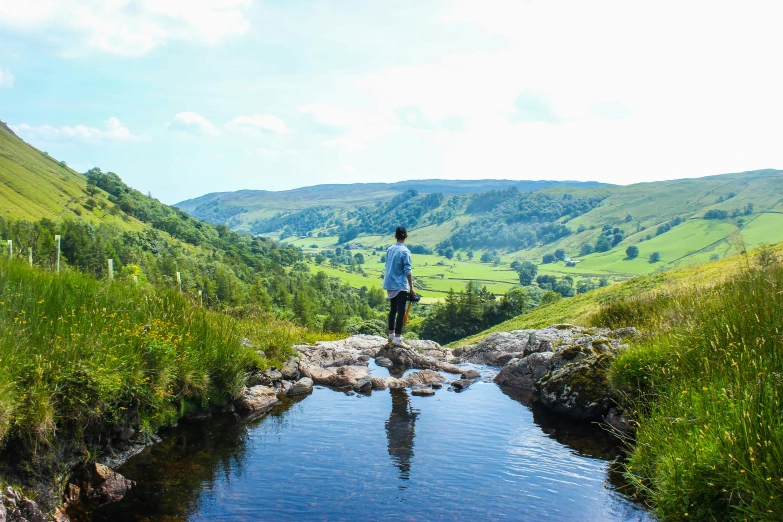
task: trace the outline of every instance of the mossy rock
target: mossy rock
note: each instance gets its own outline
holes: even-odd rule
[[[538,382],[539,401],[555,411],[577,418],[584,419],[598,418],[606,412],[610,405],[609,391],[610,383],[607,369],[610,356],[606,354],[592,356],[580,361],[569,364],[551,373]]]

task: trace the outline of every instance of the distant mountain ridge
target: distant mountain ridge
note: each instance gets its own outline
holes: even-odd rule
[[[427,179],[385,183],[322,184],[281,191],[247,190],[211,193],[177,203],[173,205],[198,218],[217,224],[226,224],[238,230],[250,231],[250,227],[242,224],[271,217],[278,212],[287,212],[321,206],[341,207],[366,205],[390,199],[409,190],[424,194],[440,193],[446,195],[474,194],[496,190],[503,190],[514,187],[521,192],[530,192],[554,187],[569,188],[609,187],[613,185],[592,181],[517,180],[484,179],[470,180]]]

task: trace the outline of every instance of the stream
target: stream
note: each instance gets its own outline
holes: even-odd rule
[[[405,521],[473,519],[477,520],[652,521],[642,506],[622,494],[622,482],[612,463],[620,453],[615,440],[598,426],[570,421],[529,403],[529,397],[517,390],[502,388],[491,382],[493,368],[465,365],[480,370],[484,378],[459,394],[445,386],[432,397],[413,397],[408,390],[374,391],[371,395],[349,394],[318,386],[310,396],[278,405],[268,416],[249,424],[228,416],[218,416],[199,422],[185,422],[163,433],[163,441],[126,462],[118,471],[139,484],[122,502],[106,506],[91,516],[95,521],[252,520],[342,520]],[[371,365],[374,375],[383,375],[388,370]]]

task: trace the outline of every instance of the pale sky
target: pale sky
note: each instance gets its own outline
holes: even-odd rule
[[[783,81],[780,28],[783,6],[780,1],[486,0],[377,1],[151,0],[0,0],[0,115],[21,137],[82,172],[93,166],[116,172],[134,187],[171,203],[210,192],[244,189],[278,190],[322,183],[385,182],[426,178],[475,179],[483,178],[595,180],[622,184],[783,166]]]

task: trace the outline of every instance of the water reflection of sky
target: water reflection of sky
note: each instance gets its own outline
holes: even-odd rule
[[[584,426],[554,420],[543,412],[523,405],[524,397],[504,393],[494,384],[480,381],[461,394],[439,389],[434,397],[411,397],[407,391],[375,392],[370,396],[349,395],[320,388],[304,400],[251,426],[243,436],[231,435],[241,457],[228,457],[229,448],[210,448],[214,454],[213,472],[204,471],[198,485],[183,480],[187,470],[170,478],[159,472],[153,476],[132,476],[133,472],[147,475],[140,463],[147,457],[143,456],[126,472],[130,477],[147,483],[148,495],[154,496],[156,489],[165,488],[172,500],[179,498],[179,509],[175,500],[154,509],[168,520],[446,520],[469,518],[480,520],[645,520],[644,513],[606,484],[609,462],[589,455],[607,456],[605,446],[585,433]],[[150,502],[143,493],[113,512],[112,520],[141,520],[139,508]],[[166,455],[159,451],[157,470],[178,465],[159,463]],[[201,468],[209,467],[208,458],[202,454]],[[178,479],[187,491],[176,491]],[[193,436],[181,443],[199,443]],[[166,453],[176,458],[178,453],[171,448]]]

